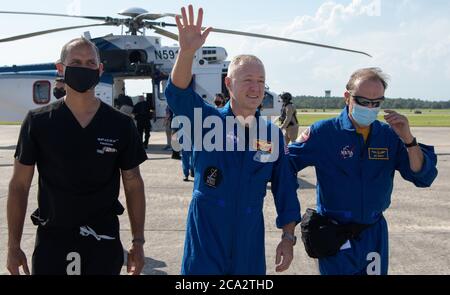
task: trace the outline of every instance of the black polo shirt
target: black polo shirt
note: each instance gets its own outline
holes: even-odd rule
[[[39,208],[33,221],[47,227],[67,228],[80,226],[98,220],[122,213],[123,209],[118,200],[120,185],[120,170],[128,170],[136,167],[147,159],[145,152],[133,121],[129,116],[122,113],[102,102],[97,112],[88,126],[83,129],[63,100],[61,100],[47,106],[29,112],[22,125],[15,154],[15,158],[24,165],[31,165],[36,164],[39,173],[38,200]]]
[[[138,121],[148,121],[151,119],[150,106],[148,102],[146,101],[140,101],[142,102],[138,102],[134,107],[132,113],[135,114],[135,119]]]

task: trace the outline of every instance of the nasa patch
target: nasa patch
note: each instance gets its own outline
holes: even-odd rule
[[[222,174],[220,170],[218,168],[214,167],[208,167],[205,171],[203,177],[205,184],[213,188],[217,188],[220,184],[222,180]]]
[[[340,153],[341,158],[345,160],[346,159],[353,158],[354,154],[355,147],[353,146],[348,145],[344,147],[343,147]]]

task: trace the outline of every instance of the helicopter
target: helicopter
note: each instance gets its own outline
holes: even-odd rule
[[[101,37],[91,38],[90,32],[85,32],[84,36],[95,44],[99,49],[101,61],[104,65],[104,72],[95,90],[96,96],[109,105],[116,106],[118,97],[125,94],[125,81],[135,79],[150,79],[152,93],[146,93],[146,98],[154,115],[156,130],[162,129],[162,123],[166,113],[167,102],[164,96],[164,91],[167,80],[175,62],[179,50],[179,46],[162,46],[160,36],[147,36],[145,31],[150,30],[159,35],[178,41],[178,35],[164,28],[169,27],[176,27],[176,24],[158,21],[162,18],[174,18],[178,14],[170,13],[151,13],[142,8],[132,7],[119,12],[120,18],[114,18],[107,16],[89,16],[49,13],[6,11],[0,11],[0,14],[31,15],[39,16],[77,18],[96,21],[100,23],[56,28],[4,38],[0,38],[0,43],[9,42],[57,32],[90,27],[111,26],[122,27],[122,35],[109,34]],[[58,76],[55,63],[48,63],[25,65],[16,65],[0,67],[0,99],[2,106],[0,113],[0,121],[9,121],[18,122],[22,120],[30,109],[49,104],[57,100],[52,93],[52,86]],[[212,104],[215,93],[222,93],[228,96],[228,92],[224,82],[228,69],[229,64],[227,51],[224,47],[204,46],[196,52],[192,70],[193,76],[193,85],[196,92],[208,102]],[[247,32],[213,28],[212,32],[217,33],[237,35],[255,38],[261,38],[338,50],[371,56],[365,52],[322,44]],[[265,93],[261,108],[261,114],[265,116],[276,116],[280,115],[281,103],[277,94],[273,92],[266,86]]]

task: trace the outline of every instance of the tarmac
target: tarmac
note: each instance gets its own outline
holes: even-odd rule
[[[413,133],[419,141],[434,146],[438,155],[438,166],[439,174],[431,188],[419,189],[412,184],[403,180],[396,172],[391,206],[385,213],[389,228],[390,264],[389,274],[437,275],[450,274],[450,128],[413,128]],[[162,150],[165,143],[165,133],[155,131],[151,136],[148,152],[149,160],[141,165],[141,173],[144,180],[147,203],[145,229],[145,266],[142,274],[153,275],[179,275],[184,244],[186,215],[191,196],[193,182],[182,182],[181,161],[170,159],[170,153]],[[13,156],[20,126],[0,126],[0,274],[6,274],[7,236],[6,206],[9,181],[13,170]],[[275,250],[280,238],[281,232],[275,226],[275,209],[272,194],[268,189],[264,207],[266,235],[266,261],[268,274],[275,274]],[[30,192],[27,212],[22,241],[22,248],[26,254],[30,265],[34,244],[36,227],[32,225],[29,215],[37,206],[37,173],[35,173]],[[314,168],[307,168],[299,173],[300,188],[298,194],[303,214],[306,208],[315,206],[315,188],[316,180]],[[316,262],[307,256],[300,239],[294,250],[294,260],[289,269],[281,274],[294,275],[318,274]],[[120,217],[121,225],[121,237],[124,248],[129,249],[131,237],[128,217],[126,212]],[[123,189],[121,189],[120,200],[125,204]],[[122,269],[122,274],[127,274],[125,265]],[[296,235],[301,235],[297,226]]]

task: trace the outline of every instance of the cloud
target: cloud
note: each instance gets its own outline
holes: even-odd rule
[[[353,24],[352,19],[363,16],[366,17],[374,15],[379,9],[380,0],[365,1],[361,0],[354,0],[347,5],[337,4],[331,1],[327,1],[321,5],[313,16],[305,15],[296,17],[291,21],[274,25],[250,25],[243,30],[245,31],[262,34],[277,36],[299,40],[340,46],[339,38],[343,33],[347,31],[345,26]],[[252,52],[255,54],[264,54],[264,52],[272,51],[275,49],[283,51],[277,55],[284,56],[290,56],[292,49],[287,49],[293,47],[292,43],[279,42],[255,38],[250,38],[222,35],[219,38],[213,35],[207,42],[212,45],[215,40],[219,41],[223,44],[225,40],[230,40],[226,48],[231,52]],[[296,47],[302,56],[293,58],[293,60],[302,61],[307,57],[313,57],[313,51],[304,51],[307,47],[300,45]],[[291,50],[290,54],[286,52]]]
[[[342,32],[341,24],[348,22],[352,19],[359,16],[379,16],[381,13],[381,0],[366,1],[358,0],[354,0],[347,5],[337,4],[331,1],[325,3],[321,5],[314,16],[307,16],[307,15],[295,18],[293,22],[282,31],[283,36],[296,37],[301,37],[305,35],[310,35],[310,37],[318,36],[318,32],[322,36],[339,36]]]
[[[355,55],[320,49],[311,49],[300,46],[292,51],[292,45],[277,46],[276,52],[272,47],[272,55],[280,56],[275,63],[284,65],[286,75],[301,76],[301,83],[290,77],[281,80],[277,79],[282,89],[293,88],[292,92],[320,95],[325,88],[332,88],[334,93],[340,93],[347,77],[356,69],[361,67],[376,66],[383,68],[393,79],[389,94],[394,97],[416,97],[434,99],[449,97],[443,86],[448,83],[450,75],[450,21],[443,15],[439,17],[425,17],[424,7],[419,7],[416,1],[405,1],[380,5],[379,1],[354,1],[346,5],[329,2],[322,4],[314,15],[297,17],[283,27],[278,28],[283,36],[356,49],[368,52],[374,55],[373,60]],[[258,48],[263,55],[267,49],[263,46]],[[268,68],[283,68],[279,65],[272,65]],[[399,17],[399,21],[393,18],[394,13]]]

